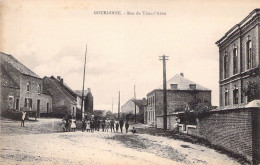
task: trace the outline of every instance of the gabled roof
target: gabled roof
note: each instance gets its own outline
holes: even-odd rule
[[[1,65],[0,71],[0,75],[1,79],[0,77],[1,86],[13,88],[15,88],[19,89],[19,84],[18,86],[15,82],[9,75],[6,71],[4,67]]]
[[[74,92],[74,96],[71,92],[72,91],[68,91],[68,88],[61,84],[60,81],[53,76],[49,77],[44,77],[44,81],[45,79],[49,79],[55,88],[58,88],[60,92],[68,98],[71,102],[71,103],[75,103],[76,99],[76,95]],[[50,92],[51,94],[51,89]]]
[[[141,106],[145,106],[147,102],[146,99],[138,99],[134,100],[133,98],[133,103],[134,101],[136,105],[140,107]]]
[[[0,52],[0,55],[1,61],[9,63],[11,65],[22,74],[27,75],[38,78],[40,78],[40,77],[24,65],[21,63],[11,55],[6,54],[2,52]]]
[[[171,88],[171,84],[177,84],[177,90],[191,90],[190,88],[190,84],[196,84],[196,90],[199,90],[210,91],[210,90],[190,80],[179,74],[176,74],[174,77],[167,81],[167,90],[170,90]],[[163,85],[161,85],[158,89],[163,89]]]
[[[78,96],[82,97],[82,90],[74,90],[74,91]],[[84,97],[88,95],[88,93],[92,93],[88,90],[84,90]]]

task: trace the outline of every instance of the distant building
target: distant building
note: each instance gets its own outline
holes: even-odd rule
[[[259,84],[260,80],[260,36],[260,18],[259,20],[260,13],[260,9],[255,9],[245,18],[241,22],[237,24],[228,31],[221,39],[216,42],[219,48],[219,87],[220,97],[219,101],[220,107],[237,106],[244,103],[248,103],[248,99],[245,95],[245,92],[243,92],[243,88],[247,86],[247,82],[249,81],[258,83],[258,89],[260,90]]]
[[[12,56],[1,52],[0,55],[1,71],[0,69],[1,77],[1,98],[0,100],[1,110],[13,109],[20,110],[24,110],[30,113],[34,113],[38,117],[43,113],[48,113],[52,112],[52,97],[48,90],[44,87],[43,82],[41,78]]]
[[[139,116],[139,121],[143,121],[144,119],[143,115],[144,113],[144,108],[146,104],[146,102],[147,102],[145,98],[141,99],[131,99],[126,102],[121,108],[122,113],[124,116],[128,114],[135,114],[135,110],[136,110],[136,114]],[[136,109],[135,107],[136,105]]]
[[[51,94],[53,97],[53,115],[62,116],[69,115],[76,116],[77,98],[77,94],[69,87],[65,84],[63,79],[59,76],[58,75],[56,79],[54,76],[50,76],[52,77],[44,77],[43,79],[44,81],[44,85]]]
[[[183,111],[188,108],[189,108],[190,103],[197,101],[206,102],[210,104],[211,106],[211,90],[208,89],[196,83],[185,78],[183,73],[179,74],[177,74],[167,82],[167,113],[168,115],[179,111]],[[162,86],[157,89],[155,89],[147,94],[147,105],[145,109],[145,123],[150,125],[154,125],[158,128],[162,128],[163,126],[163,86]]]
[[[94,99],[90,88],[86,89],[88,90],[84,90],[84,113],[87,114],[93,114],[93,103]],[[74,90],[74,91],[77,95],[78,96],[77,103],[77,107],[80,108],[81,106],[82,94],[82,90]]]

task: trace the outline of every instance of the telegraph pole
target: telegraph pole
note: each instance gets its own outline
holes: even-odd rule
[[[134,97],[135,109],[135,124],[136,122],[136,95],[135,84],[134,87]]]
[[[120,117],[120,92],[119,90],[119,94],[118,107],[118,120]]]
[[[87,44],[86,46],[85,57],[84,66],[83,81],[82,97],[81,108],[82,120],[84,120],[83,103],[84,101],[84,91],[85,77],[85,72],[86,62],[87,48]]]
[[[169,56],[162,55],[164,56],[160,56],[160,59],[158,59],[163,61],[163,108],[164,112],[163,121],[163,127],[166,131],[167,127],[167,98],[166,83],[166,59],[167,61]]]

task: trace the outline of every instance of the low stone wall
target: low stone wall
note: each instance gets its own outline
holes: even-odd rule
[[[168,115],[167,118],[167,129],[172,130],[174,130],[174,126],[178,123],[177,122],[176,120],[177,116],[173,114],[172,115]],[[157,116],[157,119],[156,124],[157,128],[163,128],[163,116]]]
[[[235,154],[239,154],[251,162],[256,163],[254,162],[259,162],[260,154],[260,109],[254,108],[243,108],[241,109],[232,109],[226,110],[212,111],[209,115],[202,118],[197,118],[197,126],[192,126],[186,125],[186,129],[187,130],[183,129],[183,125],[179,125],[179,131],[208,140],[211,143]]]

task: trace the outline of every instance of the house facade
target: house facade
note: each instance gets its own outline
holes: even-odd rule
[[[51,94],[53,98],[53,115],[59,117],[61,117],[67,115],[76,116],[77,98],[77,94],[72,90],[65,84],[63,79],[59,76],[58,75],[56,79],[54,76],[50,76],[52,77],[43,77],[44,85],[46,88]]]
[[[258,89],[260,90],[259,84],[260,80],[260,55],[259,57],[260,49],[260,9],[255,9],[245,18],[241,22],[237,24],[233,27],[219,40],[216,43],[219,48],[219,94],[220,92],[219,103],[220,107],[226,107],[235,105],[239,105],[245,103],[250,102],[245,94],[243,90],[247,86],[248,82],[253,82],[258,83]]]
[[[135,110],[138,117],[139,122],[144,122],[144,110],[147,103],[147,102],[145,98],[142,99],[132,99],[128,100],[123,106],[121,106],[122,117],[123,116],[127,117],[126,116],[131,114],[135,114]]]
[[[171,114],[176,112],[183,111],[188,108],[190,108],[191,103],[196,101],[208,103],[210,106],[211,104],[211,90],[208,89],[196,83],[185,78],[183,73],[179,74],[177,74],[167,82],[167,115],[171,115]],[[147,124],[156,126],[158,128],[162,128],[163,124],[163,91],[162,86],[157,89],[155,89],[147,94],[147,105],[145,108],[145,123]],[[168,125],[170,124],[169,122]]]
[[[12,56],[4,53],[0,53],[1,71],[1,110],[13,109],[20,110],[24,110],[28,112],[33,112],[39,117],[43,113],[48,113],[52,112],[52,97],[48,90],[45,89],[43,85],[43,80],[37,75],[25,66]]]

